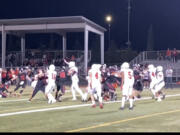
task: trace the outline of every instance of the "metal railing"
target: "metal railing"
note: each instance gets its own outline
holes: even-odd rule
[[[131,66],[135,64],[146,64],[144,63],[150,64],[154,64],[156,66],[160,65],[163,66],[164,72],[164,74],[168,66],[171,66],[173,70],[173,74],[174,80],[178,81],[180,78],[180,63],[178,60],[176,63],[172,62],[172,59],[168,60],[167,61],[166,54],[166,50],[161,50],[163,51],[146,51],[139,53],[139,55],[133,59],[130,63]],[[177,60],[180,59],[180,55],[178,55],[177,58]],[[179,51],[178,49],[177,51]]]
[[[50,60],[47,62],[51,63],[54,61],[52,60],[58,59],[62,59],[63,57],[63,51],[61,50],[42,50],[44,51],[40,50],[26,50],[25,60],[30,60],[34,59],[33,60],[38,63],[41,62],[44,56],[48,58]],[[7,52],[7,54],[13,54],[14,54],[15,58],[12,65],[12,62],[10,62],[10,57],[9,59],[8,55],[6,57],[6,63],[5,61],[6,67],[14,67],[21,66],[23,65],[22,56],[22,52],[18,51],[14,51],[10,52]],[[71,58],[72,54],[73,55],[78,63],[84,63],[84,51],[82,50],[67,50],[66,53],[66,57]],[[88,62],[91,61],[91,51],[88,51]],[[0,65],[2,61],[1,60],[1,56],[0,59]]]

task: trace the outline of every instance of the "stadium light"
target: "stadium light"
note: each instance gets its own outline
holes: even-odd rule
[[[108,37],[109,43],[109,47],[110,45],[110,39],[111,41],[110,37],[111,39],[110,34],[111,28],[112,16],[111,15],[107,15],[106,18],[106,22],[108,23],[109,31],[109,39]]]
[[[131,9],[131,0],[128,0],[128,40],[126,44],[127,44],[127,45],[129,49],[131,45],[130,36],[130,23]]]

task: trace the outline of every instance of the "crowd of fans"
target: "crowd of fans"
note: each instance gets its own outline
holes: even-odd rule
[[[166,51],[165,55],[164,56],[161,52],[157,52],[157,59],[160,60],[168,60],[170,62],[176,63],[178,61],[178,57],[180,52],[178,50],[177,51],[175,47],[173,50],[170,50],[169,47]]]
[[[12,52],[14,53],[9,53],[7,56],[6,63],[8,68],[9,67],[16,67],[21,65],[23,66],[38,67],[43,66],[47,66],[51,64],[51,63],[55,65],[56,66],[62,66],[63,62],[63,58],[62,58],[59,56],[54,57],[47,53],[48,54],[42,54],[42,57],[36,57],[34,52],[30,53],[27,53],[24,62],[23,60],[23,65],[22,63],[20,54],[18,53]],[[79,59],[76,59],[74,55],[72,55],[69,57],[64,58],[67,59],[69,61],[75,61]]]

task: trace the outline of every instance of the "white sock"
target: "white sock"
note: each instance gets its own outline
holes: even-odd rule
[[[48,99],[54,101],[55,99],[50,92],[48,95]]]
[[[97,99],[97,94],[94,94],[94,97],[96,101]]]
[[[87,100],[88,93],[85,93],[84,96],[84,100]]]
[[[151,89],[151,91],[155,97],[155,93],[154,89]]]
[[[121,107],[124,108],[125,103],[126,99],[127,98],[123,96],[122,98],[122,102]]]
[[[131,98],[129,99],[130,107],[131,109],[133,106],[133,99]]]
[[[76,100],[76,96],[75,91],[74,89],[71,89],[72,95],[74,100],[75,98]]]
[[[93,106],[95,103],[95,101],[92,101]]]
[[[99,102],[102,103],[102,97],[99,97]]]
[[[161,97],[159,96],[157,101],[160,102],[158,101],[162,101]]]

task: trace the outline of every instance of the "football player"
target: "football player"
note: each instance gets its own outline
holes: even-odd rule
[[[157,79],[157,82],[155,86],[155,95],[157,99],[158,102],[165,98],[165,95],[162,91],[162,89],[165,85],[164,79],[163,68],[162,66],[157,66],[157,71],[156,75]]]
[[[8,97],[8,93],[9,93],[11,92],[7,89],[9,88],[8,85],[4,84],[0,84],[0,98],[7,98]]]
[[[100,67],[102,66],[99,64],[93,64],[91,68],[91,71],[89,75],[90,79],[90,84],[91,90],[90,95],[91,93],[92,107],[95,108],[96,106],[95,99],[94,94],[98,93],[97,94],[97,95],[99,102],[99,106],[102,110],[103,106],[102,95],[102,91],[101,80],[102,82]]]
[[[120,78],[118,76],[118,70],[114,68],[110,68],[109,71],[109,76],[108,74],[103,84],[104,95],[104,99],[107,100],[108,97],[109,97],[111,101],[113,101],[117,100],[117,94],[115,93],[116,89],[118,86],[119,84],[120,86]],[[108,93],[108,96],[107,95]]]
[[[141,97],[140,94],[143,90],[142,77],[143,75],[141,69],[140,71],[140,66],[139,65],[135,65],[133,69],[134,75],[134,79],[135,79],[133,87],[133,97],[135,101],[136,99]]]
[[[122,103],[120,109],[123,110],[124,108],[126,99],[129,97],[129,102],[130,104],[129,109],[132,110],[133,108],[133,96],[132,94],[134,82],[134,77],[133,70],[129,68],[129,63],[125,62],[121,65],[121,74],[120,72],[121,76],[120,74],[121,78],[121,85],[120,89],[122,90]]]
[[[7,80],[7,70],[6,69],[2,69],[1,75],[2,81],[2,85],[3,83],[4,85]]]
[[[150,89],[153,95],[152,99],[153,98],[155,97],[155,85],[157,81],[156,74],[156,67],[155,69],[154,65],[150,64],[149,66],[148,64],[148,68],[150,80]]]
[[[36,95],[39,90],[41,90],[45,95],[45,87],[47,84],[46,80],[47,78],[44,73],[42,69],[39,69],[37,75],[35,75],[37,80],[37,83],[34,85],[35,87],[33,91],[31,96],[28,101],[32,101],[32,98]],[[47,98],[46,95],[45,97]]]
[[[65,67],[62,67],[58,73],[56,79],[56,83],[57,89],[55,93],[55,99],[60,102],[61,102],[61,96],[65,94],[65,88],[66,74]],[[58,94],[60,90],[62,91],[60,92],[62,93]]]
[[[149,82],[149,76],[148,65],[146,63],[143,70],[142,82],[143,80],[143,85],[144,89],[149,89],[149,84],[150,80]]]
[[[19,82],[17,84],[15,89],[14,90],[13,94],[20,96],[21,96],[26,86],[26,83],[28,78],[26,76],[26,70],[25,69],[21,69],[21,70],[18,76],[15,76],[12,81],[16,80],[18,77]],[[18,93],[20,94],[15,94],[15,92],[19,89],[21,88],[20,92]]]
[[[55,71],[55,67],[52,63],[49,67],[49,69],[47,71],[47,84],[45,88],[45,95],[46,95],[48,99],[48,103],[51,104],[56,102],[56,100],[51,93],[52,93],[55,88],[56,84],[55,83],[57,72]]]
[[[71,77],[72,82],[71,86],[71,90],[73,98],[72,100],[77,100],[76,96],[76,92],[78,92],[81,96],[81,100],[84,101],[85,101],[85,96],[82,91],[79,87],[79,83],[78,85],[79,81],[78,74],[78,69],[75,65],[75,62],[74,61],[70,61],[68,64],[70,69],[68,71],[68,75],[72,76]]]

